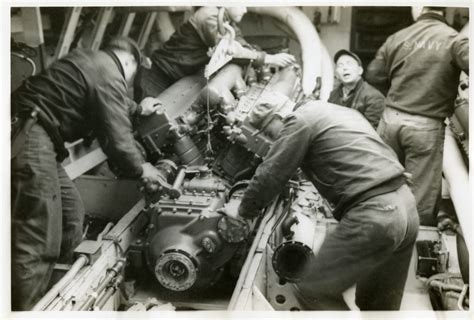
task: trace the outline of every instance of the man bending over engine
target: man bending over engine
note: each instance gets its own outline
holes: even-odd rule
[[[308,101],[286,118],[281,133],[258,168],[245,193],[238,211],[240,217],[252,219],[277,195],[299,167],[322,195],[336,206],[332,214],[339,222],[334,232],[327,235],[314,261],[305,267],[300,281],[296,284],[297,292],[303,306],[310,310],[349,310],[341,294],[356,283],[356,302],[361,310],[399,310],[413,248],[417,235],[419,222],[414,197],[405,182],[403,169],[394,153],[381,139],[369,123],[355,110],[320,101]]]
[[[219,7],[201,7],[192,15],[188,21],[181,25],[175,33],[151,55],[152,64],[151,69],[140,68],[135,84],[134,92],[136,101],[140,101],[146,97],[155,97],[175,82],[184,77],[196,73],[210,61],[208,50],[217,44],[222,36],[218,30],[218,19]],[[252,59],[257,64],[271,64],[282,67],[295,63],[295,59],[291,54],[281,53],[272,55],[252,48],[243,38],[237,24],[242,20],[243,16],[247,11],[246,7],[223,7],[224,13],[223,20],[232,26],[236,34],[233,51],[239,52],[239,56],[244,59]]]
[[[55,62],[44,72],[27,80],[12,96],[11,212],[11,259],[12,311],[29,311],[46,292],[55,262],[71,263],[74,248],[81,242],[84,208],[79,193],[61,165],[67,154],[63,142],[72,142],[92,134],[97,137],[104,152],[119,168],[123,174],[131,178],[146,178],[155,182],[160,176],[159,171],[144,159],[134,140],[132,132],[132,118],[139,115],[150,115],[158,106],[159,100],[150,98],[137,105],[127,97],[127,87],[133,78],[141,59],[139,49],[131,39],[120,37],[111,40],[104,50],[98,51],[76,49],[65,57]]]

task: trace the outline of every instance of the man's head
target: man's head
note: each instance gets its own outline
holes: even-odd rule
[[[438,14],[442,16],[445,16],[446,12],[446,7],[442,7],[422,6],[412,6],[412,15],[414,20],[417,20],[421,14],[424,14],[429,12]]]
[[[343,85],[352,85],[358,82],[361,78],[363,71],[362,64],[360,58],[355,54],[347,50],[339,50],[334,57],[334,61],[336,65],[336,75]]]
[[[225,7],[228,14],[231,20],[237,23],[241,22],[242,19],[245,13],[247,12],[247,8],[245,7]]]
[[[119,36],[111,39],[106,45],[104,49],[110,50],[114,52],[117,57],[120,61],[124,70],[125,77],[127,82],[131,81],[135,74],[139,65],[141,64],[142,56],[137,44],[131,39],[127,37]]]

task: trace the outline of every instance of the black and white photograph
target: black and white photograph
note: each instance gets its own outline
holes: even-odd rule
[[[2,3],[2,63],[3,140],[11,157],[2,164],[4,212],[2,222],[2,313],[5,318],[124,318],[279,319],[372,318],[471,319],[469,274],[473,224],[472,197],[469,175],[469,20],[472,1],[359,2],[355,1],[33,1],[11,0]]]

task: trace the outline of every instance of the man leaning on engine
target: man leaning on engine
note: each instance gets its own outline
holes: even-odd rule
[[[55,62],[44,72],[27,80],[12,96],[11,212],[11,263],[12,307],[14,311],[30,310],[46,291],[56,262],[71,263],[73,250],[81,241],[84,209],[79,193],[61,165],[67,154],[63,144],[92,135],[97,137],[105,154],[120,168],[121,172],[132,178],[146,178],[153,181],[158,179],[159,173],[151,164],[146,162],[134,141],[132,133],[132,118],[138,115],[149,115],[159,106],[158,100],[149,98],[138,105],[127,97],[127,86],[132,80],[141,59],[139,49],[131,39],[119,37],[111,40],[103,51],[97,51],[77,49],[62,59]]]
[[[313,262],[306,266],[300,280],[296,286],[302,306],[310,310],[349,310],[341,294],[356,283],[356,302],[361,310],[399,310],[413,248],[417,236],[419,223],[414,196],[405,182],[403,169],[394,153],[381,139],[359,111],[320,101],[306,101],[302,106],[285,118],[280,137],[275,141],[247,188],[238,211],[239,217],[252,219],[277,195],[299,167],[324,197],[335,205],[333,216],[340,222],[335,230],[327,235]]]

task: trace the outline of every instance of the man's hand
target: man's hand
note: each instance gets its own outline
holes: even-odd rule
[[[225,216],[225,218],[220,219],[218,230],[222,237],[227,241],[231,243],[237,243],[243,240],[248,238],[251,228],[250,229],[251,221],[239,216],[235,207],[226,204],[226,206],[217,210],[217,212]]]
[[[146,116],[147,116],[157,111],[162,105],[161,101],[157,98],[151,97],[145,97],[140,103],[141,111],[141,115]]]
[[[284,53],[279,53],[273,55],[267,54],[265,58],[265,63],[280,67],[285,67],[295,63],[296,61],[294,56],[290,54]]]
[[[153,166],[152,164],[147,162],[148,163],[141,164],[143,171],[141,178],[143,180],[147,180],[151,182],[155,182],[162,181],[163,177],[160,171]]]

